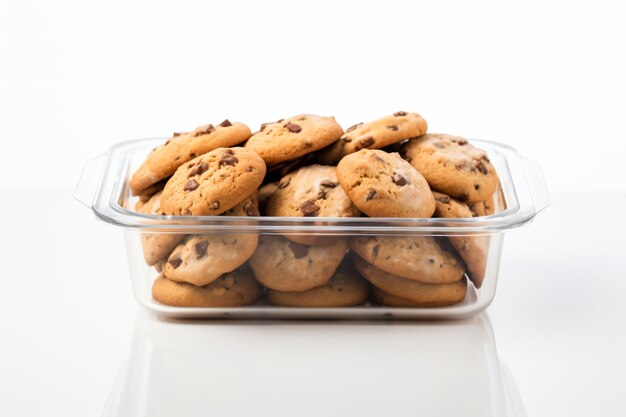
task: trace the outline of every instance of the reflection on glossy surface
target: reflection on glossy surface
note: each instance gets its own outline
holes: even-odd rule
[[[449,322],[385,322],[169,321],[159,320],[143,311],[138,314],[130,356],[112,391],[103,416],[241,416],[253,414],[279,416],[310,416],[357,415],[361,416],[408,415],[433,416],[518,416],[524,414],[510,377],[498,361],[492,329],[487,316],[482,314],[468,320]]]

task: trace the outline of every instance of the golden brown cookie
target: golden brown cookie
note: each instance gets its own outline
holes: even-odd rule
[[[179,134],[175,134],[162,145],[154,149],[131,178],[129,185],[133,195],[139,195],[152,185],[172,175],[183,164],[201,155],[218,148],[234,146],[245,141],[251,134],[250,129],[242,123],[230,123],[227,119],[217,126],[209,125],[202,126],[190,132]]]
[[[463,202],[473,203],[487,200],[494,192],[498,183],[498,179],[495,169],[489,161],[486,153],[470,144],[467,140],[460,137],[442,134],[428,134],[412,139],[403,146],[402,156],[425,177],[432,189],[446,194]]]
[[[464,273],[464,267],[462,262],[456,254],[445,249],[432,236],[399,236],[395,237],[379,236],[353,237],[350,242],[350,246],[354,252],[370,264],[386,272],[408,279],[426,283],[440,284],[456,282],[460,280]]]
[[[385,292],[382,290],[373,286],[371,288],[371,298],[374,304],[377,304],[391,307],[408,308],[423,308],[442,307],[446,304],[422,303],[395,296]]]
[[[153,265],[167,257],[178,244],[185,238],[185,234],[175,234],[147,233],[145,232],[141,234],[141,240],[145,262],[149,265]],[[137,210],[142,214],[163,215],[160,205],[161,190],[154,195]]]
[[[336,167],[331,166],[311,165],[300,169],[282,178],[278,184],[278,188],[269,199],[266,209],[266,214],[270,216],[313,217],[358,217],[361,213],[352,203],[350,199],[339,184],[336,174]],[[313,236],[309,235],[284,235],[289,239],[295,242],[308,245],[327,244],[335,240],[334,237]]]
[[[223,274],[233,271],[247,261],[253,255],[258,243],[258,234],[229,234],[223,233],[221,234],[190,235],[174,249],[163,266],[163,274],[173,281],[186,282],[200,286],[206,285],[217,279]],[[224,214],[228,216],[259,216],[256,191],[252,195]]]
[[[469,208],[473,216],[476,217],[488,216],[494,214],[495,214],[495,207],[494,202],[492,197],[490,199],[472,204]],[[437,217],[442,217],[441,215]]]
[[[219,148],[205,154],[179,167],[167,183],[161,197],[161,206],[165,214],[202,216],[205,215],[218,215],[232,208],[254,192],[262,183],[266,170],[265,164],[258,154],[246,148],[238,147],[234,148]]]
[[[223,275],[209,285],[203,286],[197,286],[187,283],[175,282],[161,275],[153,282],[152,295],[155,300],[163,304],[179,307],[235,307],[253,304],[262,295],[262,289],[247,268],[242,268],[236,271]]]
[[[267,292],[267,298],[270,303],[275,305],[291,307],[342,307],[353,306],[362,304],[367,300],[369,293],[369,287],[366,281],[359,276],[353,268],[344,267],[340,267],[326,284],[303,292],[281,292],[269,289]]]
[[[493,195],[484,201],[471,204],[470,208],[475,218],[476,217],[485,216],[489,216],[506,210],[506,204],[501,186],[499,184]]]
[[[301,114],[296,116],[276,122],[263,124],[260,131],[252,135],[246,144],[246,148],[256,151],[268,165],[275,165],[285,161],[290,161],[325,147],[339,139],[343,133],[342,129],[333,117],[328,117],[305,114]]]
[[[313,152],[300,157],[293,160],[287,161],[274,165],[268,167],[266,177],[264,182],[269,182],[278,181],[286,175],[302,167],[318,163],[317,162],[317,153]]]
[[[261,237],[257,250],[249,260],[249,264],[257,280],[267,287],[278,291],[295,292],[302,292],[325,284],[334,274],[345,255],[348,246],[345,239],[339,238],[331,245],[325,246],[309,246],[298,244],[280,236],[267,235]]]
[[[435,206],[435,202],[428,184],[422,175],[396,153],[390,154],[380,150],[364,149],[344,157],[337,166],[337,177],[342,187],[357,208],[371,217],[408,217],[427,218],[432,216]]]
[[[448,236],[451,243],[463,259],[467,267],[469,277],[477,288],[481,287],[485,276],[487,260],[488,259],[490,238],[489,236]],[[468,218],[473,217],[473,213],[467,205],[444,194],[434,192],[436,203],[435,217],[448,218]]]
[[[169,177],[168,178],[160,181],[152,185],[145,189],[142,193],[138,195],[139,200],[138,200],[134,210],[139,211],[140,207],[148,201],[152,196],[158,192],[162,191]]]
[[[319,159],[321,163],[328,165],[336,165],[344,156],[364,148],[373,149],[379,149],[404,140],[425,134],[427,130],[427,123],[419,114],[400,111],[388,116],[366,123],[360,123],[348,128],[337,142],[320,152]]]
[[[465,277],[462,276],[460,280],[455,282],[444,284],[434,284],[424,283],[399,277],[380,270],[372,266],[359,257],[354,256],[352,260],[357,271],[374,286],[389,294],[418,303],[422,306],[443,306],[455,304],[463,300],[467,291],[467,283]]]

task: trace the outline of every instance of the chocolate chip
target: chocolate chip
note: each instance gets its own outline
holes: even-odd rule
[[[327,179],[320,182],[320,184],[321,186],[331,188],[335,188],[338,184],[338,182],[335,182]]]
[[[262,123],[260,127],[260,131],[262,131],[271,123]]]
[[[209,243],[209,242],[205,240],[206,241],[201,241],[195,244],[194,249],[195,247],[196,258],[199,259],[207,255],[207,250]]]
[[[392,176],[392,180],[394,183],[395,184],[399,186],[403,186],[407,184],[408,183],[406,179],[401,175],[397,173],[394,173]]]
[[[295,258],[298,259],[307,256],[309,249],[309,247],[305,245],[300,244],[293,242],[289,242],[289,246],[294,255]]]
[[[322,188],[319,192],[317,198],[317,199],[326,200],[328,191]]]
[[[386,127],[391,130],[394,131],[398,131],[398,129],[397,125],[387,125]]]
[[[209,125],[204,126],[198,130],[196,132],[194,136],[196,137],[202,135],[209,134],[215,130],[214,126],[211,124],[207,124]]]
[[[358,123],[350,127],[346,130],[346,134],[348,132],[350,132],[356,129],[360,126],[364,124],[361,122],[362,123]]]
[[[446,204],[450,202],[450,197],[448,196],[443,196],[436,199],[436,200],[442,203],[446,203]]]
[[[306,201],[301,204],[299,208],[300,210],[304,215],[305,216],[309,217],[317,215],[320,209],[320,207],[310,201]]]
[[[171,141],[171,139],[168,139],[164,144],[164,146],[167,146]]]
[[[407,112],[403,111],[399,111],[392,114],[395,116],[406,116],[407,114]]]
[[[465,200],[466,202],[469,198],[469,194],[466,192],[459,196],[457,196],[457,199],[464,202]]]
[[[481,161],[479,163],[478,161],[477,167],[480,171],[482,174],[486,175],[488,174],[488,170],[486,165]]]
[[[196,175],[200,175],[205,172],[207,171],[209,166],[207,162],[203,162],[200,164],[194,169],[189,173],[188,177],[191,177]]]
[[[252,172],[254,168],[252,166],[248,166],[247,171],[248,172]]]
[[[291,177],[288,177],[285,181],[281,181],[278,185],[278,187],[279,189],[283,189],[287,187],[290,183]]]
[[[429,263],[434,264],[435,263],[435,259],[433,258],[429,258]]]
[[[245,212],[247,216],[258,216],[259,214],[258,210],[257,210],[252,202],[247,202],[244,206],[244,212]]]
[[[175,269],[181,265],[182,264],[182,260],[180,257],[176,257],[168,260],[168,263]]]
[[[377,192],[375,191],[377,190],[370,189],[367,194],[365,198],[365,201],[369,201],[375,198]]]
[[[212,203],[212,206],[211,206],[213,210],[217,210],[220,208],[220,204],[219,201],[216,201]]]
[[[461,146],[467,145],[468,141],[464,139],[459,139],[461,140],[457,140],[456,143]]]
[[[378,256],[379,249],[379,245],[375,245],[372,249],[372,252],[375,258],[376,257]]]
[[[193,179],[192,179],[188,181],[184,187],[184,191],[192,191],[198,188],[199,184]]]
[[[358,145],[356,145],[355,149],[358,150],[365,148],[367,148],[373,145],[374,145],[375,141],[373,137],[368,137],[368,138],[361,140]]]
[[[173,135],[173,137],[176,137],[182,135],[183,133],[178,132],[174,132]]]
[[[285,127],[286,129],[293,133],[298,133],[302,131],[302,129],[300,125],[293,123],[290,122],[285,125]]]
[[[222,122],[221,122],[219,126],[223,127],[227,127],[232,126],[232,123],[227,119],[226,119]]]
[[[475,190],[479,190],[480,189],[480,185],[478,184],[474,184],[474,186]]]
[[[191,154],[190,152],[190,157],[193,158],[197,157],[196,156],[196,154],[192,152]]]
[[[231,152],[227,152],[228,150],[222,154],[222,155],[219,162],[219,167],[221,167],[225,165],[234,166],[238,163],[238,159],[232,154],[232,150]]]
[[[224,150],[224,154],[228,154],[233,155],[234,153],[234,151],[232,149],[228,148]]]

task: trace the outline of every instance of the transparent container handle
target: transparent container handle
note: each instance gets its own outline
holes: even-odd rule
[[[523,168],[526,176],[527,182],[534,204],[536,213],[540,212],[549,206],[551,202],[544,175],[541,166],[535,162],[522,157]]]
[[[106,154],[104,154],[87,161],[84,166],[79,180],[74,193],[74,198],[89,208],[91,208],[103,172],[103,168],[106,158]]]

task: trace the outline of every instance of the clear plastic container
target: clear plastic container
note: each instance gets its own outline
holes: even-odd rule
[[[76,190],[75,197],[92,209],[98,219],[120,227],[124,230],[132,286],[136,298],[141,305],[159,315],[174,318],[293,318],[366,319],[387,318],[410,319],[453,319],[469,317],[485,309],[494,299],[505,232],[528,223],[550,203],[541,169],[537,164],[522,157],[511,147],[493,142],[474,140],[470,142],[486,151],[499,176],[500,182],[500,206],[495,214],[479,217],[453,219],[447,218],[359,218],[198,216],[165,216],[141,214],[133,210],[137,198],[131,196],[127,181],[152,148],[163,142],[164,138],[128,141],[113,146],[108,153],[87,162]],[[476,289],[469,280],[465,298],[457,304],[440,307],[392,307],[376,305],[369,302],[358,306],[335,308],[281,307],[269,305],[263,297],[253,305],[241,307],[173,307],[156,302],[152,296],[152,285],[159,273],[144,261],[141,239],[148,234],[191,235],[252,235],[262,237],[268,235],[293,235],[329,237],[336,239],[352,239],[365,236],[383,238],[431,237],[442,238],[457,237],[480,238],[486,249],[486,268],[482,285]]]

